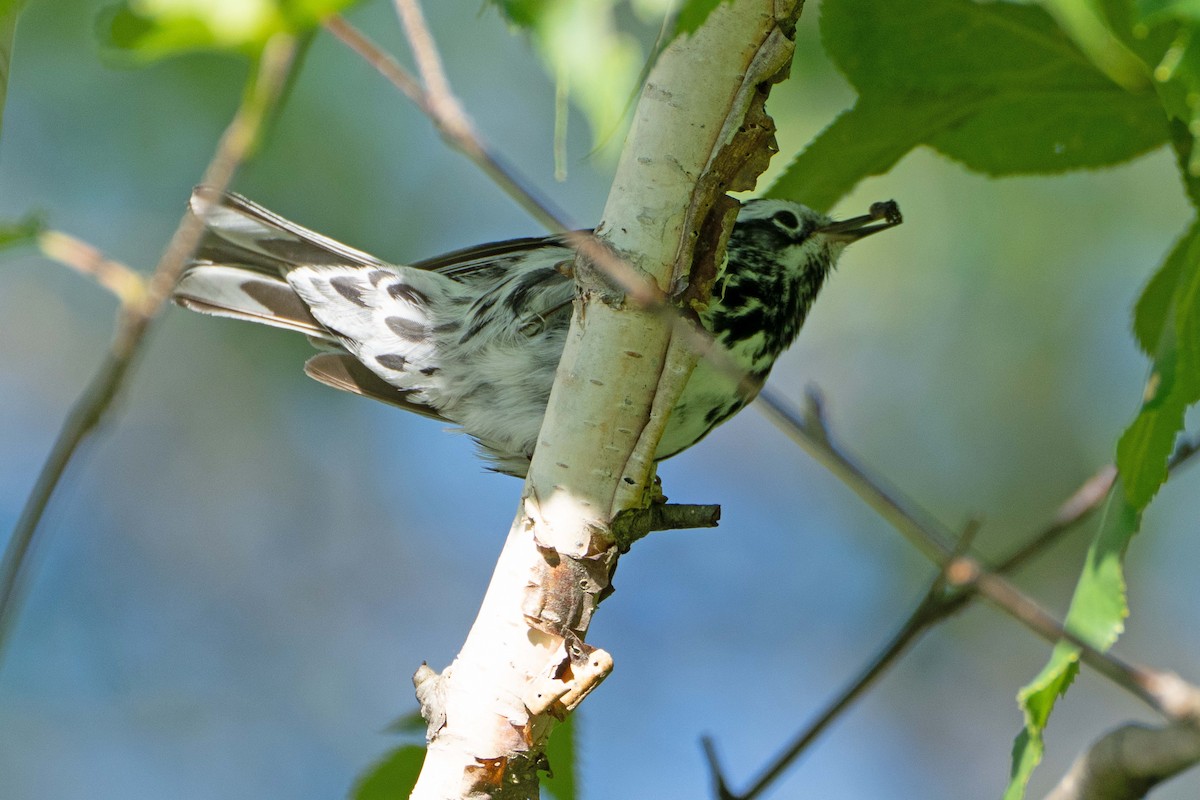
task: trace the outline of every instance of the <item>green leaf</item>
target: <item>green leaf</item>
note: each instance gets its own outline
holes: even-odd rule
[[[1200,132],[1200,1],[1192,0],[1088,0],[1107,23],[1113,35],[1142,60],[1147,75],[1151,78],[1165,111],[1171,118],[1180,122],[1191,131]],[[1189,195],[1196,204],[1198,194],[1194,179],[1200,176],[1200,149],[1188,147],[1189,155],[1184,161],[1184,175],[1190,179]]]
[[[1152,95],[1132,95],[1113,85],[1102,90],[1092,91],[1041,87],[1009,97],[995,96],[979,105],[961,124],[944,126],[929,142],[931,146],[975,171],[990,175],[1045,174],[1121,163],[1157,147],[1166,140],[1165,118]]]
[[[125,0],[119,4],[102,11],[97,20],[97,35],[106,53],[120,61],[142,64],[185,53],[199,51],[229,52],[252,56],[258,53],[271,37],[279,33],[303,34],[317,27],[323,18],[350,6],[354,0]]]
[[[17,19],[24,4],[24,0],[0,0],[0,132],[3,128],[3,115],[6,97],[6,89],[8,80]]]
[[[899,104],[875,94],[861,97],[853,108],[844,112],[797,156],[767,192],[767,196],[801,200],[814,209],[827,211],[862,178],[887,172],[907,153],[933,136],[937,129],[958,118],[963,109],[955,101]],[[878,135],[881,130],[889,131],[889,135]]]
[[[1110,82],[1098,72],[1045,11],[1035,6],[999,2],[980,4],[966,0],[894,0],[884,5],[866,0],[838,0],[823,5],[821,21],[822,40],[838,67],[860,92],[876,89],[899,91],[921,90],[932,93],[955,92],[969,86],[1011,91],[1051,84],[1084,88],[1106,88]],[[946,33],[935,37],[927,34],[934,30]]]
[[[1146,506],[1167,478],[1167,463],[1183,425],[1186,409],[1200,400],[1200,225],[1198,221],[1180,240],[1142,293],[1135,310],[1134,330],[1141,346],[1153,355],[1153,364],[1139,414],[1122,436],[1117,446],[1117,465],[1122,475],[1129,501],[1139,509]]]
[[[1120,163],[1162,144],[1169,135],[1157,95],[1149,89],[1135,93],[1123,89],[1099,71],[1040,7],[1003,2],[977,3],[966,0],[894,0],[884,5],[866,0],[827,0],[822,9],[822,37],[830,56],[859,92],[858,104],[816,139],[768,193],[811,202],[799,189],[817,189],[816,204],[829,205],[864,177],[884,171],[915,146],[925,144],[977,171],[992,175],[1048,173]],[[934,38],[927,33],[933,30],[947,33]],[[802,174],[815,170],[813,180]]]
[[[425,756],[425,747],[407,744],[392,751],[376,763],[360,776],[350,793],[351,800],[395,800],[409,797],[418,779]]]
[[[1156,408],[1144,408],[1118,441],[1117,462],[1128,477],[1126,488],[1130,501],[1142,507],[1148,504],[1167,478],[1167,463],[1177,437],[1182,428],[1186,406],[1175,401]],[[1150,379],[1153,384],[1158,373]]]
[[[0,249],[34,243],[39,235],[45,228],[44,217],[38,213],[34,212],[26,215],[23,219],[15,221],[0,220]]]
[[[1167,478],[1167,463],[1188,406],[1200,400],[1200,220],[1177,243],[1138,301],[1133,328],[1142,346],[1154,355],[1154,365],[1140,413],[1117,443],[1117,463],[1120,476],[1109,495],[1101,525],[1076,588],[1066,620],[1067,629],[1101,651],[1110,648],[1122,631],[1127,609],[1122,563],[1129,541],[1140,525],[1141,513]],[[1020,800],[1029,777],[1043,755],[1042,736],[1057,697],[1062,696],[1078,669],[1078,649],[1060,642],[1046,667],[1019,695],[1027,724],[1014,744],[1012,778],[1004,799]]]
[[[576,712],[554,728],[546,748],[545,754],[551,769],[551,774],[541,779],[543,789],[557,800],[576,800],[576,747],[575,724]]]
[[[689,34],[693,33],[701,27],[711,13],[723,2],[731,2],[731,0],[686,0],[679,10],[676,18],[675,35]]]
[[[1122,563],[1129,541],[1140,525],[1140,510],[1130,504],[1119,478],[1109,494],[1097,534],[1090,547],[1064,623],[1068,631],[1099,650],[1109,649],[1123,630],[1124,620],[1128,613]],[[1057,699],[1067,691],[1079,669],[1079,649],[1061,641],[1054,649],[1048,663],[1038,675],[1018,693],[1018,698],[1025,720],[1025,726],[1014,742],[1010,782],[1004,794],[1004,800],[1020,800],[1033,770],[1041,760],[1043,752],[1043,734]]]

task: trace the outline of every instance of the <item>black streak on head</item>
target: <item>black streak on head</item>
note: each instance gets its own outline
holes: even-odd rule
[[[730,258],[726,271],[726,279],[713,315],[714,332],[726,347],[732,347],[761,333],[763,340],[756,357],[776,356],[791,345],[798,334],[810,307],[829,272],[829,260],[814,252],[809,260],[790,269],[784,269],[785,260],[780,257],[786,249],[803,243],[812,233],[804,228],[789,235],[771,220],[748,220],[736,226],[729,245]]]

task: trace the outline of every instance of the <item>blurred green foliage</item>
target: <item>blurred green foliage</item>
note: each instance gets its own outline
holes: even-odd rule
[[[37,237],[45,228],[45,222],[41,215],[36,213],[31,213],[19,220],[6,220],[0,219],[0,249],[33,243]]]
[[[352,800],[394,800],[408,797],[416,783],[423,765],[426,747],[418,745],[405,745],[395,749],[371,766],[360,775],[350,793]]]
[[[588,119],[595,143],[600,146],[620,128],[638,90],[638,79],[648,58],[635,31],[630,30],[618,20],[618,12],[626,2],[615,0],[492,0],[510,23],[528,32],[548,71],[563,92],[574,98]],[[660,19],[670,5],[670,0],[643,0],[631,4],[645,34],[645,24]]]
[[[301,34],[315,28],[325,16],[343,11],[356,0],[126,0],[102,13],[97,22],[97,34],[103,49],[113,60],[146,63],[190,52],[207,51],[232,52],[255,56],[271,37],[279,33]]]
[[[0,0],[0,133],[3,129],[4,107],[16,25],[24,0]]]

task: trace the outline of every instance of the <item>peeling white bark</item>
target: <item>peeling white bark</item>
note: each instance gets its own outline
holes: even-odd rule
[[[611,658],[581,641],[618,557],[607,525],[618,511],[646,506],[654,476],[653,455],[670,411],[695,362],[665,316],[612,302],[611,292],[581,263],[581,292],[520,506],[479,613],[460,654],[441,677],[426,669],[418,673],[418,692],[430,726],[429,750],[413,799],[426,800],[467,797],[537,798],[536,772],[546,736],[611,670]],[[597,234],[664,290],[686,281],[698,239],[715,240],[732,221],[726,190],[747,188],[764,166],[771,125],[761,111],[764,88],[790,66],[794,25],[802,3],[798,0],[737,0],[719,5],[699,32],[671,44],[659,59],[644,88]]]

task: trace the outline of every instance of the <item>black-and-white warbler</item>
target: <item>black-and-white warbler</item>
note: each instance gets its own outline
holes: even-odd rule
[[[191,209],[206,225],[204,240],[176,286],[174,298],[181,306],[208,314],[244,319],[304,333],[325,351],[306,362],[306,373],[323,383],[456,424],[473,437],[495,470],[522,477],[527,471],[564,343],[575,287],[567,270],[575,255],[560,237],[526,238],[478,246],[409,265],[393,265],[298,226],[235,194],[217,194],[200,186],[192,196]],[[902,221],[895,202],[874,203],[869,214],[838,222],[801,205],[781,200],[752,200],[742,205],[708,307],[699,314],[700,322],[759,386],[779,356],[795,340],[811,305],[845,245]],[[703,360],[696,368],[670,417],[656,456],[664,459],[691,446],[753,399],[730,374]]]

